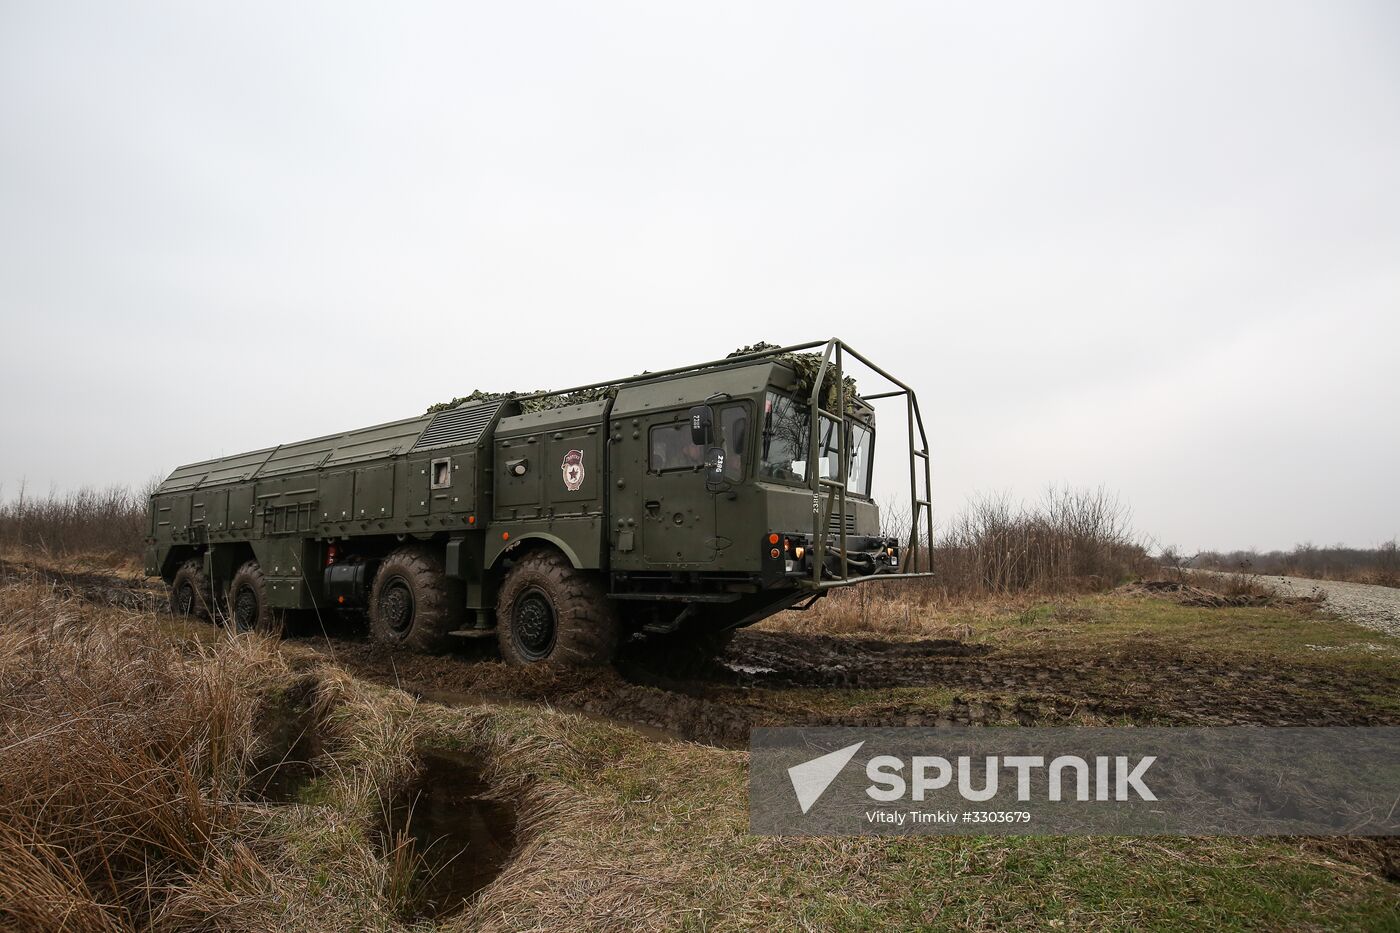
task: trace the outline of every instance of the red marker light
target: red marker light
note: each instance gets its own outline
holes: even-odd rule
[[[774,545],[778,543],[781,537],[776,533],[771,533],[768,538],[769,543]]]

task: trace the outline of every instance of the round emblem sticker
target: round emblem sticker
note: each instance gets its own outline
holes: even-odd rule
[[[569,491],[578,491],[582,486],[586,474],[583,461],[584,455],[583,450],[571,449],[565,455],[561,465],[561,471],[564,484]]]

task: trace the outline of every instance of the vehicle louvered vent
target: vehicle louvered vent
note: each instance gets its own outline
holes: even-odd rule
[[[839,534],[841,530],[841,518],[840,514],[833,512],[829,519],[829,532],[833,534]],[[856,529],[856,516],[852,513],[847,513],[845,517],[846,530],[847,534],[854,534]]]
[[[416,451],[451,446],[457,446],[475,443],[490,424],[501,407],[499,403],[446,410],[437,414],[428,425],[411,449]]]

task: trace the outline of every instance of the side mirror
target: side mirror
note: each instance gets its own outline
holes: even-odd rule
[[[706,488],[712,491],[721,487],[726,483],[725,477],[726,453],[722,447],[710,447],[707,452],[705,465],[706,469]]]
[[[713,409],[707,405],[700,405],[690,408],[690,419],[692,439],[693,444],[700,447],[707,447],[713,441]]]

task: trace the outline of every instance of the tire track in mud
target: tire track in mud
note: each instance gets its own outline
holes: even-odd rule
[[[1167,654],[1000,654],[988,646],[942,641],[903,642],[748,631],[739,633],[724,657],[701,675],[680,676],[625,656],[616,668],[509,667],[485,651],[432,657],[396,652],[368,642],[336,641],[323,649],[354,675],[452,706],[482,702],[542,704],[633,727],[655,738],[673,738],[730,748],[746,747],[752,727],[785,725],[910,726],[1033,725],[1070,724],[1086,720],[1165,725],[1379,725],[1400,723],[1400,716],[1376,710],[1363,696],[1400,693],[1400,677],[1370,676],[1315,667],[1295,669],[1237,659],[1229,662]],[[939,688],[954,695],[934,707],[902,691],[840,709],[845,696],[902,687]],[[795,691],[836,702],[802,708],[784,695]]]
[[[781,725],[924,726],[942,727],[987,724],[1072,724],[1086,720],[1166,725],[1375,725],[1400,723],[1400,716],[1365,700],[1400,694],[1400,676],[1312,666],[1287,667],[1266,659],[1195,656],[1141,642],[1114,644],[1092,654],[1061,649],[998,648],[943,639],[909,641],[746,630],[738,633],[721,660],[696,672],[660,663],[642,650],[626,649],[616,668],[511,667],[498,660],[493,643],[468,642],[446,655],[418,655],[387,648],[340,628],[292,639],[359,677],[449,706],[482,703],[545,705],[633,727],[658,740],[678,739],[731,748],[746,747],[752,727]],[[64,573],[0,562],[0,582],[27,581],[57,586],[87,601],[143,611],[166,611],[162,589],[143,580],[99,572]]]
[[[1366,694],[1384,696],[1400,694],[1400,672],[1388,675],[1312,666],[1286,667],[1268,658],[1216,657],[1162,649],[1145,642],[1122,643],[1091,654],[1060,649],[999,649],[973,644],[939,651],[927,643],[888,643],[879,650],[867,641],[829,638],[807,647],[790,635],[752,631],[741,634],[746,667],[729,674],[731,684],[747,689],[839,686],[855,688],[938,687],[977,696],[988,709],[969,713],[961,708],[980,701],[954,696],[952,721],[1037,723],[1069,720],[1076,712],[1167,725],[1378,725],[1399,722],[1397,715],[1381,713],[1360,698]],[[831,642],[846,642],[856,655],[844,659],[831,648]]]
[[[509,666],[480,649],[469,654],[419,655],[388,648],[363,640],[318,638],[304,643],[355,676],[385,686],[398,688],[419,698],[448,705],[469,705],[481,703],[542,705],[628,726],[657,739],[677,739],[733,748],[747,745],[751,719],[729,706],[629,681],[614,668],[569,668],[551,665]]]
[[[143,577],[121,575],[115,571],[59,571],[40,567],[27,563],[0,559],[0,585],[27,583],[55,587],[69,595],[95,604],[134,611],[159,612],[168,610],[169,600],[164,588]]]

